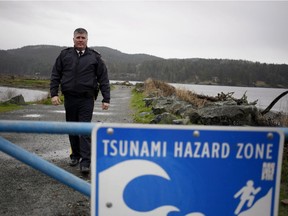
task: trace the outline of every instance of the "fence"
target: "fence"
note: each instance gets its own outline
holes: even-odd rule
[[[20,147],[12,143],[0,136],[0,151],[5,153],[41,172],[72,188],[89,197],[90,197],[91,193],[91,185],[87,182],[47,161],[36,155],[31,153]],[[40,122],[30,121],[0,121],[0,132],[30,133],[46,133],[53,134],[90,135],[95,124],[91,123],[80,123],[52,122],[38,121]]]
[[[47,175],[72,188],[89,197],[91,196],[91,185],[87,182],[45,160],[38,156],[29,152],[22,148],[12,143],[5,139],[0,136],[0,151],[1,151],[32,167],[33,168],[42,172]],[[37,121],[39,122],[31,121],[12,121],[0,120],[0,132],[30,133],[37,133],[60,134],[83,135],[91,135],[92,130],[96,125],[96,123],[57,122],[47,121]],[[288,128],[278,128],[283,131],[285,135],[285,141],[288,142]]]

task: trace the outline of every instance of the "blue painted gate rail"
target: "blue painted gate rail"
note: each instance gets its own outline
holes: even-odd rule
[[[5,139],[0,136],[0,151],[1,151],[40,171],[49,176],[89,197],[91,196],[91,185],[85,181],[66,171],[60,168],[36,155],[29,152]],[[37,133],[60,134],[85,135],[91,135],[93,129],[96,125],[96,123],[57,122],[49,121],[16,121],[0,120],[0,132],[30,133]],[[285,135],[285,142],[288,142],[288,128],[278,128],[284,131]]]
[[[34,154],[31,153],[16,145],[12,143],[0,136],[0,151],[1,151],[9,155],[41,172],[72,188],[89,197],[90,197],[91,193],[91,185],[87,182],[76,176],[64,170]],[[92,129],[97,124],[93,123],[73,123],[45,121],[12,121],[0,120],[0,132],[32,133],[64,134],[85,135],[91,135]]]

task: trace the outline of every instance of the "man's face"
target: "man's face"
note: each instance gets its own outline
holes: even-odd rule
[[[74,36],[73,41],[74,43],[74,47],[78,50],[85,50],[86,46],[87,48],[87,43],[88,39],[87,34],[85,34],[75,33]]]

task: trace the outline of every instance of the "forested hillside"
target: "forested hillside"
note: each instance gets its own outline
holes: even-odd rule
[[[143,81],[149,78],[156,79],[171,83],[208,84],[222,85],[243,86],[254,86],[271,87],[288,88],[288,64],[269,64],[239,60],[217,59],[202,59],[198,58],[188,59],[165,59],[145,54],[126,54],[116,50],[106,47],[90,47],[100,52],[108,67],[110,80],[120,80]],[[35,46],[26,46],[18,49],[6,50],[0,50],[0,75],[17,75],[26,76],[30,78],[45,79],[49,79],[52,68],[56,58],[60,52],[64,47],[45,45],[39,45]]]
[[[217,85],[244,86],[281,87],[287,88],[288,84],[288,65],[284,64],[280,65],[272,64],[261,64],[258,62],[252,62],[240,60],[212,59],[185,59],[181,60],[177,59],[153,61],[143,63],[139,68],[139,77],[142,81],[146,77],[151,77],[155,79],[159,79],[170,82],[176,81],[182,83],[216,84]]]

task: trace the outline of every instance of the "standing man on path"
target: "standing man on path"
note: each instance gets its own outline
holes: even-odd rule
[[[108,72],[106,66],[99,53],[87,47],[88,33],[84,28],[77,28],[74,32],[74,47],[70,47],[63,50],[57,58],[52,71],[50,83],[50,87],[51,101],[53,105],[58,105],[62,103],[58,95],[59,91],[59,86],[61,86],[61,90],[64,96],[64,105],[66,113],[66,122],[91,122],[93,114],[94,104],[98,94],[98,90],[99,88],[103,96],[102,105],[102,109],[106,111],[109,107],[110,99],[110,85],[108,77]],[[80,171],[87,174],[90,170],[91,154],[91,136],[79,136],[69,135],[69,139],[72,151],[70,158],[70,166],[75,166],[80,162]]]

